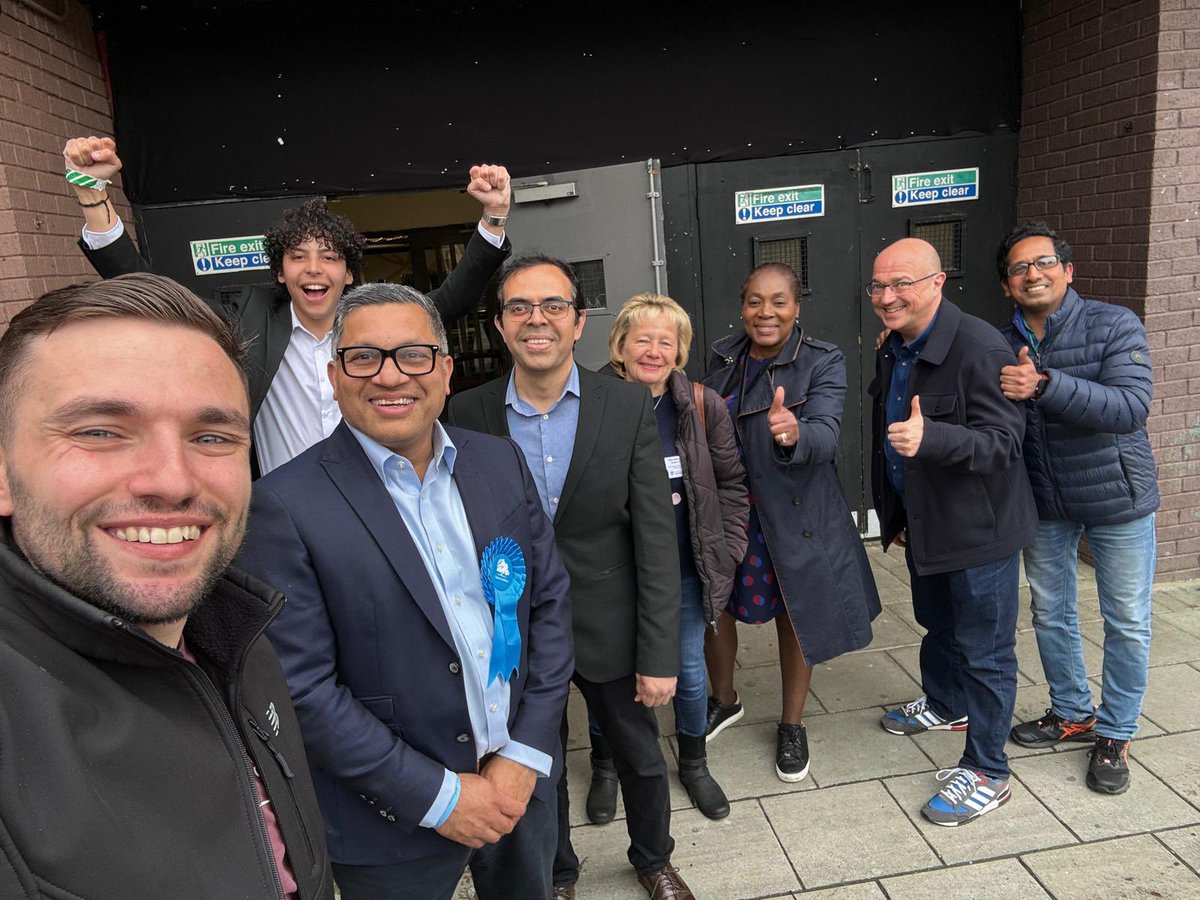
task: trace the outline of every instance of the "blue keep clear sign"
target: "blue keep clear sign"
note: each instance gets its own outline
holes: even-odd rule
[[[892,204],[894,208],[938,203],[974,200],[979,199],[979,167],[961,169],[894,175],[892,179]]]
[[[735,222],[740,225],[745,224],[823,216],[825,195],[824,184],[814,184],[735,192]]]
[[[190,242],[191,253],[195,275],[216,275],[239,271],[269,269],[269,260],[263,245],[264,235],[256,235],[228,238],[203,240]]]

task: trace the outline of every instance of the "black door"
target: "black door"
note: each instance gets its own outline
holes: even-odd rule
[[[680,286],[699,333],[696,372],[706,363],[711,342],[741,329],[738,289],[749,270],[762,262],[777,260],[792,263],[804,285],[799,321],[808,334],[836,344],[846,354],[848,388],[837,464],[847,499],[865,534],[878,530],[870,507],[868,472],[870,425],[864,390],[874,374],[874,341],[881,328],[862,287],[869,278],[875,255],[886,245],[905,236],[922,237],[939,249],[948,278],[944,294],[967,311],[997,325],[1007,316],[1008,304],[1000,292],[994,269],[994,247],[1012,223],[1015,205],[1016,134],[1003,134],[875,146],[859,149],[703,165],[666,171],[668,260],[672,283]],[[821,216],[803,202],[817,185],[824,187]],[[920,176],[905,180],[915,186],[903,193],[893,190],[894,176]],[[696,198],[694,206],[669,201],[686,190]],[[700,275],[690,284],[675,272],[687,266]]]

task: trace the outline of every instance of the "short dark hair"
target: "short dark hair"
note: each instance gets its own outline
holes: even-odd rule
[[[247,383],[244,367],[245,346],[232,326],[220,317],[192,292],[171,279],[147,273],[134,273],[107,280],[65,287],[43,295],[13,317],[6,332],[0,338],[0,437],[11,434],[15,400],[29,348],[35,338],[50,335],[59,328],[77,322],[95,319],[135,319],[192,329],[214,340],[236,367],[244,387]]]
[[[754,267],[745,278],[739,290],[739,297],[744,303],[751,281],[760,274],[771,273],[779,275],[788,280],[795,300],[799,304],[802,292],[802,282],[795,270],[788,264],[781,262],[767,262]]]
[[[272,274],[277,277],[281,274],[284,255],[290,250],[309,240],[323,241],[342,256],[355,282],[362,282],[363,256],[366,242],[347,218],[330,212],[324,198],[315,198],[288,210],[266,232],[264,242]]]
[[[442,317],[434,302],[415,288],[383,282],[377,282],[360,285],[342,294],[335,307],[335,313],[332,329],[332,348],[335,354],[341,342],[345,326],[345,321],[349,314],[363,307],[391,304],[403,305],[408,304],[417,306],[425,312],[429,319],[436,340],[443,355],[449,355],[448,339]]]
[[[1015,226],[999,245],[996,258],[998,275],[1003,282],[1007,277],[1008,255],[1014,245],[1030,237],[1044,237],[1051,240],[1056,255],[1064,266],[1072,261],[1073,251],[1070,244],[1062,238],[1044,221],[1032,221]]]
[[[571,300],[578,308],[580,301],[580,290],[578,278],[572,265],[565,260],[540,253],[526,253],[511,257],[504,263],[497,278],[496,293],[499,312],[503,313],[503,287],[510,278],[520,272],[533,267],[544,265],[552,266],[560,270],[569,281],[571,288]]]

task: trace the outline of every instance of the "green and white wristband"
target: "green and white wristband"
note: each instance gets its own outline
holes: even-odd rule
[[[74,186],[93,190],[98,192],[103,191],[112,183],[111,180],[101,179],[80,172],[71,168],[67,168],[65,174],[65,178],[68,184]]]

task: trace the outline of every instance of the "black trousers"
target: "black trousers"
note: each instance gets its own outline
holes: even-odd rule
[[[553,862],[552,851],[556,844],[557,816],[552,805],[531,796],[526,812],[512,832],[497,842],[474,851],[456,844],[446,854],[389,865],[367,866],[333,865],[334,876],[343,900],[451,900],[466,867],[470,867],[477,896],[483,900],[550,900],[552,893],[551,874]]]
[[[626,825],[630,840],[628,859],[640,875],[659,870],[668,863],[675,845],[670,832],[670,802],[666,763],[661,752],[657,720],[652,710],[635,701],[636,684],[634,675],[603,683],[589,682],[576,673],[573,679],[611,747],[626,811]],[[554,885],[573,885],[579,878],[579,862],[570,841],[568,790],[565,765],[558,787],[558,846],[553,869]],[[561,734],[565,761],[568,733],[567,718],[564,712]]]

